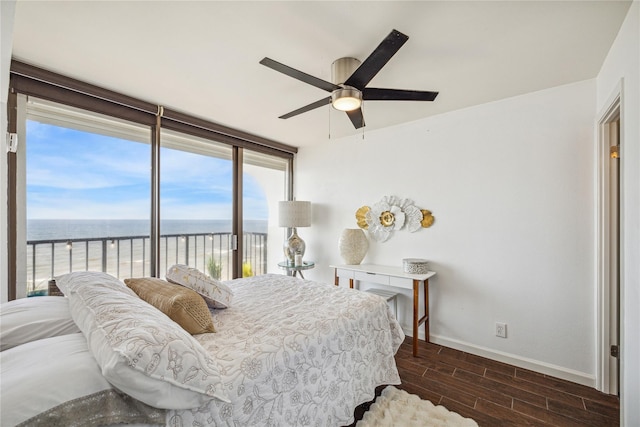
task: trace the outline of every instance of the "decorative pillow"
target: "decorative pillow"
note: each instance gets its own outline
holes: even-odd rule
[[[85,337],[81,334],[72,334],[33,341],[0,353],[0,366],[2,382],[2,411],[0,411],[0,425],[5,426],[27,425],[32,426],[90,426],[137,423],[156,424],[165,424],[166,411],[148,406],[114,389],[102,375],[99,367],[89,351]]]
[[[113,276],[103,272],[82,271],[78,272],[74,272],[55,277],[56,285],[65,296],[69,296],[71,292],[80,287],[85,286],[101,286],[124,292],[129,294],[135,297],[135,293],[127,287],[124,283]]]
[[[76,333],[80,333],[80,329],[76,325],[71,316],[69,309],[69,299],[62,297],[42,296],[36,297],[24,298],[4,303],[0,307],[0,352],[25,343],[45,338]]]
[[[89,348],[99,365],[105,378],[118,389],[143,402],[152,406],[165,409],[186,409],[197,408],[215,398],[229,402],[222,384],[218,365],[193,337],[159,310],[136,296],[103,286],[79,286],[69,296],[72,317],[79,326],[87,340]]]
[[[229,287],[214,279],[207,276],[197,269],[184,265],[178,264],[169,268],[166,275],[166,279],[170,282],[178,284],[191,289],[200,294],[205,300],[210,308],[225,308],[230,307],[233,293]]]
[[[210,332],[215,332],[211,314],[203,298],[191,289],[156,278],[130,278],[123,281],[130,288],[142,299],[155,307],[171,318],[175,322],[192,335]]]

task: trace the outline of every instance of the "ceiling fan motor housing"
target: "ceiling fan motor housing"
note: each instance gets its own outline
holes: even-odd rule
[[[349,57],[346,57],[335,60],[332,64],[332,82],[337,85],[342,85],[353,73],[360,65],[361,63],[358,59]]]

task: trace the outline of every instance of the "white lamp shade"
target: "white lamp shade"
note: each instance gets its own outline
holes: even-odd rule
[[[309,227],[311,224],[311,210],[309,201],[279,201],[279,227]]]

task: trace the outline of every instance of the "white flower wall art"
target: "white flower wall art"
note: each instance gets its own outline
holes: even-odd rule
[[[370,206],[363,206],[356,211],[356,217],[357,223],[360,228],[368,230],[371,237],[376,241],[383,242],[389,239],[396,230],[406,229],[410,232],[415,232],[422,228],[427,228],[431,226],[435,219],[430,211],[421,209],[415,206],[413,201],[409,199],[402,199],[395,196],[385,196],[378,202]]]

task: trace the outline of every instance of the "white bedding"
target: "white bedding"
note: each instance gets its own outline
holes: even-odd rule
[[[0,313],[0,351],[7,350],[19,345],[40,339],[81,332],[69,314],[69,303],[67,298],[48,296],[41,297],[23,298],[3,304]]]
[[[165,412],[145,405],[115,390],[101,374],[99,367],[90,353],[85,339],[80,332],[32,341],[0,352],[0,375],[2,390],[0,424],[4,427],[20,425],[35,427],[43,426],[89,427],[115,423],[153,423],[163,419]]]
[[[80,272],[62,278],[71,302],[66,320],[74,318],[82,332],[24,343],[2,352],[2,404],[12,402],[13,412],[2,411],[2,425],[14,425],[24,420],[68,424],[71,415],[76,425],[92,425],[88,418],[124,422],[164,422],[168,426],[340,426],[352,424],[355,406],[373,399],[376,386],[400,384],[394,356],[405,336],[383,298],[370,293],[279,275],[267,275],[225,282],[234,293],[233,305],[225,309],[210,309],[217,332],[191,336],[162,313],[142,301],[119,281],[102,273]],[[215,364],[218,377],[212,386],[227,398],[223,399],[203,392],[201,408],[158,410],[120,393],[130,388],[143,390],[140,400],[156,407],[172,408],[155,401],[158,392],[165,403],[175,404],[180,388],[194,379],[208,381],[204,367],[196,364],[195,354],[201,354]],[[103,346],[91,345],[103,334],[120,355],[116,363],[130,368],[115,387],[106,383],[107,373],[113,371],[113,358],[105,359]],[[117,403],[117,418],[111,412],[97,413],[92,410],[105,405],[90,405],[97,398]],[[152,376],[167,387],[145,386],[146,376]],[[149,349],[158,353],[145,363]],[[22,407],[14,402],[41,402]],[[47,317],[47,311],[31,310],[36,314]],[[191,342],[186,351],[178,342]],[[38,386],[34,383],[48,384],[50,388]],[[126,354],[135,348],[134,356]]]
[[[207,425],[340,426],[352,423],[354,407],[373,399],[376,385],[401,384],[393,357],[405,336],[384,299],[370,293],[279,275],[265,275],[252,278],[225,282],[234,291],[234,305],[229,309],[212,311],[217,333],[197,335],[197,339],[218,362],[225,391],[232,401],[228,404],[215,399],[199,409],[168,412],[168,425]]]

